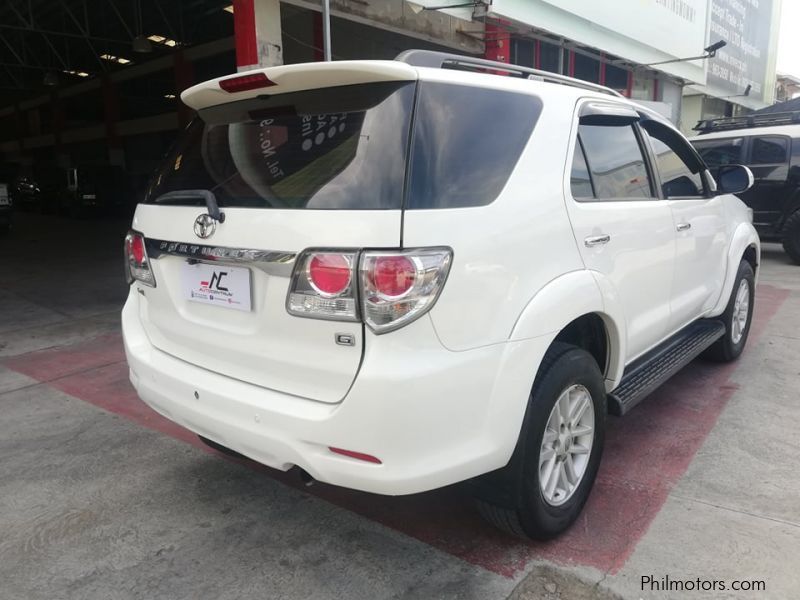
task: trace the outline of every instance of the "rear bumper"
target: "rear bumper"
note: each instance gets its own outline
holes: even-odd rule
[[[505,343],[463,352],[452,352],[441,346],[428,316],[389,335],[368,338],[363,365],[347,397],[340,404],[326,404],[280,393],[227,377],[190,364],[157,350],[149,341],[139,320],[136,294],[130,294],[121,318],[131,380],[141,399],[164,416],[190,430],[273,468],[287,470],[296,464],[320,481],[369,492],[394,495],[415,493],[449,485],[501,467],[507,463],[516,443],[533,377],[550,340],[541,338]],[[373,455],[383,462],[374,464],[331,453],[330,446]]]

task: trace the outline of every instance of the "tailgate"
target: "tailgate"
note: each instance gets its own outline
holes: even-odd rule
[[[134,221],[134,228],[146,234],[156,288],[136,284],[144,295],[140,297],[140,318],[151,343],[162,351],[203,368],[270,389],[325,402],[338,402],[345,396],[359,368],[363,346],[362,323],[338,322],[296,317],[287,313],[285,303],[295,254],[307,247],[349,247],[397,245],[399,241],[400,211],[255,211],[248,209],[225,209],[226,221],[217,227],[213,246],[196,238],[193,229],[195,218],[204,212],[192,207],[170,207],[139,205]],[[250,310],[192,300],[185,279],[192,253],[218,274],[227,273],[220,286],[229,288],[230,268],[244,269],[249,280]],[[336,333],[353,335],[354,347],[336,344]],[[234,260],[203,260],[204,251],[209,256],[242,256]]]

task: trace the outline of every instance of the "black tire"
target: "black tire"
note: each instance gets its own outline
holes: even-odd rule
[[[789,256],[796,264],[800,264],[800,209],[791,214],[784,224],[783,231],[783,237],[782,241],[784,249]]]
[[[509,464],[501,470],[490,473],[477,482],[476,499],[479,511],[485,519],[500,529],[517,537],[539,540],[551,539],[566,530],[578,517],[594,484],[603,449],[605,428],[606,398],[603,377],[594,358],[587,352],[572,345],[556,342],[549,349],[543,360],[533,386],[517,446]],[[594,415],[594,437],[583,477],[571,496],[562,504],[555,506],[546,500],[540,486],[539,461],[543,438],[551,412],[562,392],[574,385],[581,385],[590,393]]]
[[[705,351],[704,357],[717,362],[730,362],[736,360],[741,354],[745,346],[750,330],[754,305],[755,285],[755,278],[752,266],[743,259],[739,266],[733,288],[725,311],[720,317],[725,326],[725,335],[717,341]],[[733,321],[736,304],[736,298],[743,281],[747,281],[749,301],[746,324],[739,340],[734,342],[733,329]]]

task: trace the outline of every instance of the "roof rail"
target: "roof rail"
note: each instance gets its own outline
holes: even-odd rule
[[[738,117],[728,117],[704,120],[700,120],[693,129],[701,133],[708,133],[714,131],[720,131],[759,127],[764,127],[795,124],[800,124],[800,111],[793,111],[789,112],[782,112],[758,114],[747,115]]]
[[[615,90],[601,85],[558,74],[502,62],[447,53],[414,49],[402,52],[394,59],[412,66],[468,70],[487,69],[502,71],[514,76],[560,84],[615,96],[620,97],[625,97]]]

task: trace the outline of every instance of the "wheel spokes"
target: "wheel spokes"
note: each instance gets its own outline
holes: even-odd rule
[[[567,501],[579,486],[587,470],[593,442],[595,421],[594,408],[591,395],[585,386],[574,384],[562,392],[554,404],[542,437],[539,458],[539,483],[542,495],[547,502],[553,505],[560,505]]]

